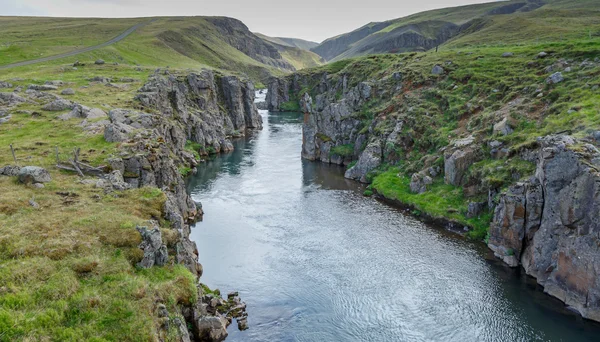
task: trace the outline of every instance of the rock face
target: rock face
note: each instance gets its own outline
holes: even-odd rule
[[[444,156],[444,162],[445,180],[447,184],[458,186],[464,185],[467,181],[466,174],[469,168],[477,159],[477,155],[476,150],[472,147],[460,147],[446,152]]]
[[[522,265],[527,273],[535,278],[544,287],[544,291],[558,298],[587,318],[600,320],[600,226],[597,220],[600,213],[600,174],[598,170],[600,163],[600,153],[594,146],[587,144],[579,145],[573,138],[566,136],[550,136],[540,140],[542,148],[539,153],[536,175],[529,182],[516,184],[506,193],[501,196],[500,202],[496,208],[490,233],[489,246],[500,257],[512,266]]]
[[[193,154],[185,149],[186,142],[190,140],[217,151],[227,151],[233,148],[228,137],[243,135],[246,130],[261,128],[262,122],[254,103],[254,87],[252,83],[235,78],[216,75],[210,71],[203,71],[197,74],[178,76],[156,73],[139,91],[136,99],[144,111],[125,109],[113,109],[108,114],[109,121],[104,132],[105,140],[129,143],[122,145],[119,155],[108,160],[110,173],[94,184],[108,192],[143,187],[154,187],[162,189],[166,196],[163,212],[164,218],[170,222],[170,227],[162,229],[174,229],[179,237],[172,245],[166,246],[159,227],[154,222],[148,227],[137,227],[143,239],[140,248],[145,252],[139,267],[149,267],[165,265],[170,259],[186,267],[198,279],[202,273],[202,267],[198,261],[198,250],[189,237],[191,232],[190,224],[197,220],[203,211],[187,193],[184,180],[179,171],[180,166],[196,167],[197,161]],[[212,307],[199,288],[199,302],[183,306],[182,313],[188,324],[175,324],[180,330],[190,326],[194,341],[221,341],[227,336],[228,314],[217,309],[206,311]],[[73,110],[78,117],[85,116],[89,119],[91,110],[82,106]],[[180,332],[183,341],[190,334]]]
[[[168,254],[166,245],[163,244],[161,232],[157,225],[154,223],[152,228],[138,226],[136,229],[139,231],[142,237],[142,242],[139,247],[145,252],[142,261],[137,265],[143,268],[150,268],[154,266],[162,266],[166,264],[168,260]]]
[[[272,78],[269,83],[268,87],[268,91],[266,97],[267,109],[270,111],[280,111],[282,104],[290,100],[289,95],[289,84],[285,78]]]
[[[27,166],[20,169],[18,174],[18,178],[20,182],[25,184],[42,183],[46,183],[51,181],[51,177],[48,171],[43,168],[35,166]]]
[[[231,150],[232,145],[228,137],[244,133],[248,129],[262,129],[262,120],[254,103],[255,92],[252,83],[240,80],[234,77],[226,77],[216,76],[212,71],[204,70],[199,73],[193,73],[186,76],[177,76],[155,74],[140,90],[136,98],[144,107],[155,109],[161,113],[164,118],[174,119],[173,126],[166,131],[167,127],[163,126],[161,130],[166,139],[179,150],[183,150],[187,139],[219,152]]]
[[[363,183],[368,183],[367,177],[368,173],[375,169],[381,164],[382,160],[382,146],[380,141],[376,140],[369,144],[365,149],[360,156],[356,165],[347,170],[345,174],[346,178],[358,180]]]
[[[422,172],[418,173],[414,173],[411,178],[410,189],[412,193],[419,194],[423,193],[427,191],[429,185],[433,184],[433,179]]]

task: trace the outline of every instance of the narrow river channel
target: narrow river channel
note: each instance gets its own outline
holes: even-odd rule
[[[197,244],[204,270],[202,282],[223,292],[238,290],[248,307],[250,329],[240,333],[234,324],[230,327],[228,341],[570,341],[600,341],[600,325],[584,320],[565,310],[563,304],[545,295],[536,284],[518,271],[509,269],[495,261],[483,244],[470,242],[445,230],[422,223],[399,210],[362,195],[363,189],[359,184],[344,179],[341,168],[301,160],[302,116],[297,113],[262,113],[265,129],[235,143],[235,152],[220,156],[200,166],[198,174],[189,181],[188,188],[194,199],[203,202],[205,218],[192,229],[192,238]]]

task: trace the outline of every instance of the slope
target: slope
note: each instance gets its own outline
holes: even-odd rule
[[[441,45],[470,45],[518,43],[528,42],[533,40],[547,42],[561,39],[582,38],[600,31],[598,20],[600,0],[571,1],[561,0],[514,0],[516,1],[497,2],[448,8],[424,12],[398,19],[377,23],[371,23],[349,33],[328,39],[312,50],[327,60],[332,61],[369,54],[386,53],[397,53],[411,51],[425,51]]]

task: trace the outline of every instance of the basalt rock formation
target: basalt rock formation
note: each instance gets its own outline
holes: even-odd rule
[[[514,185],[506,193],[502,194],[492,222],[488,244],[495,254],[512,266],[522,265],[526,272],[544,286],[544,291],[560,299],[587,318],[600,320],[600,223],[598,219],[600,212],[600,153],[596,147],[588,143],[578,141],[568,136],[550,136],[540,140],[541,146],[538,157],[536,174],[528,181]]]
[[[195,244],[189,238],[191,232],[190,225],[202,215],[202,211],[187,193],[179,167],[196,167],[198,161],[186,147],[186,142],[191,141],[203,147],[204,151],[210,149],[217,152],[230,151],[233,147],[230,138],[245,134],[246,130],[262,128],[262,120],[254,104],[254,87],[252,83],[235,77],[216,75],[210,71],[178,76],[156,72],[140,90],[136,98],[144,112],[124,109],[115,109],[109,112],[110,122],[105,129],[105,138],[109,141],[117,141],[123,143],[120,154],[109,160],[110,169],[119,176],[123,175],[119,188],[159,187],[167,196],[163,211],[165,218],[178,233],[178,239],[173,250],[168,250],[162,242],[159,229],[138,228],[143,237],[144,258],[139,265],[146,267],[165,264],[169,254],[175,256],[176,262],[185,265],[198,279],[202,274],[202,267],[198,261],[198,252]],[[182,308],[182,313],[193,330],[188,336],[181,336],[181,340],[192,339],[202,341],[220,341],[227,336],[226,326],[231,323],[229,306],[213,310],[203,289],[199,287],[199,301]],[[244,306],[235,312],[240,317],[245,317]]]

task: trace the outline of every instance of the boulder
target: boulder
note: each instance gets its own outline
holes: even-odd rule
[[[444,73],[444,68],[439,65],[435,65],[432,69],[431,73],[435,75],[440,75]]]
[[[75,95],[75,91],[71,88],[67,88],[61,91],[61,95]]]
[[[504,118],[503,120],[497,123],[493,126],[493,130],[494,134],[500,134],[505,135],[505,136],[510,134],[514,131],[512,127],[510,125],[508,121],[508,118]]]
[[[17,105],[21,103],[26,102],[26,99],[16,94],[11,92],[9,93],[4,92],[0,92],[0,105],[9,107]]]
[[[537,56],[537,58],[542,59],[548,56],[548,53],[541,51],[543,52],[540,52]]]
[[[425,172],[421,172],[419,173],[414,173],[411,178],[410,189],[412,193],[419,194],[423,193],[427,191],[429,185],[433,184],[433,179],[425,174]]]
[[[128,125],[120,123],[111,123],[106,126],[104,132],[104,137],[107,142],[122,142],[128,140],[131,133],[132,133],[136,130],[134,128]]]
[[[18,174],[18,178],[20,182],[25,184],[40,183],[45,183],[51,181],[51,177],[48,171],[43,168],[35,166],[27,166],[20,169]]]
[[[551,84],[556,84],[561,82],[564,81],[564,78],[561,72],[556,72],[546,79],[546,83]]]
[[[138,263],[138,266],[144,268],[150,268],[154,266],[164,266],[168,260],[167,246],[163,242],[161,233],[156,223],[152,222],[152,227],[150,228],[143,226],[137,226],[136,228],[142,237],[142,241],[138,248],[143,249],[144,255],[142,261]]]
[[[444,156],[445,160],[444,163],[445,183],[457,186],[465,185],[464,184],[467,180],[465,176],[468,169],[477,159],[477,155],[474,149],[470,147],[458,149],[453,152],[446,153]]]
[[[58,87],[54,85],[47,85],[49,84],[40,85],[32,84],[28,86],[29,91],[30,90],[45,91],[57,90],[58,88]]]
[[[220,342],[224,340],[228,335],[226,328],[228,321],[223,317],[205,316],[198,319],[196,323],[196,334],[201,341]]]
[[[363,183],[368,183],[367,174],[376,168],[381,164],[382,160],[382,144],[380,140],[375,140],[367,145],[367,146],[360,156],[358,162],[352,168],[348,169],[345,173],[346,178],[358,180]]]
[[[131,185],[125,182],[124,177],[123,179],[122,171],[118,170],[115,170],[105,176],[105,178],[99,180],[95,183],[96,187],[105,189],[107,191],[115,190],[120,191],[131,189]]]
[[[95,61],[96,66],[97,65],[101,65],[105,64],[105,61],[101,59],[99,59]]]
[[[47,85],[58,86],[56,87],[60,86],[63,86],[64,84],[65,83],[61,80],[52,80],[50,81],[46,81],[45,84]]]
[[[72,109],[74,106],[73,102],[63,99],[57,99],[47,104],[42,107],[42,110],[49,111],[62,111],[70,109]]]
[[[98,108],[90,108],[86,106],[79,104],[75,104],[71,112],[65,116],[61,116],[61,118],[77,118],[90,119],[107,118],[107,114],[102,110]]]
[[[0,88],[12,88],[13,86],[12,84],[4,81],[0,81]]]
[[[506,58],[509,57],[513,57],[514,55],[514,53],[510,52],[506,52],[502,54],[502,57]]]

